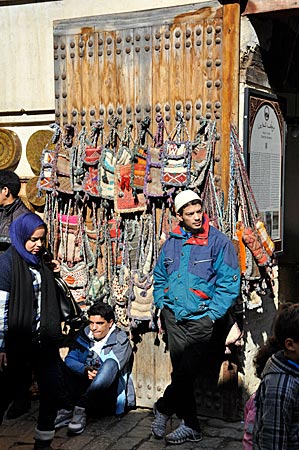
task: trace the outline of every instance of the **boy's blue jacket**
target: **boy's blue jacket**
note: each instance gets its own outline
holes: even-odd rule
[[[196,320],[207,315],[213,320],[223,317],[229,307],[233,305],[240,292],[240,273],[237,255],[232,242],[221,232],[209,224],[208,216],[204,214],[203,225],[204,233],[188,236],[178,225],[170,234],[163,246],[154,270],[154,300],[155,306],[161,309],[166,306],[174,312],[177,321],[188,320]]]
[[[99,365],[109,358],[111,358],[117,362],[119,369],[119,380],[117,394],[116,414],[122,414],[127,406],[131,407],[135,406],[135,395],[133,383],[131,378],[132,354],[132,348],[128,337],[125,331],[116,328],[111,334],[101,350],[99,355],[91,349],[95,341],[89,338],[90,327],[86,326],[78,335],[69,352],[65,359],[65,364],[78,375],[84,376],[84,371],[86,366],[92,366]]]

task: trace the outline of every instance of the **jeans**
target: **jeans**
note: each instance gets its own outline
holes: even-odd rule
[[[37,429],[41,431],[54,431],[54,422],[57,411],[57,397],[59,386],[59,363],[60,359],[59,350],[55,344],[51,345],[42,345],[37,342],[33,342],[27,352],[11,353],[7,353],[7,358],[8,364],[6,369],[0,373],[0,389],[1,405],[2,411],[5,411],[15,396],[15,393],[20,396],[24,391],[24,386],[28,387],[29,381],[31,381],[31,374],[33,369],[38,385],[40,398]],[[24,377],[28,377],[28,380],[24,381]]]
[[[212,336],[213,330],[213,322],[207,315],[199,320],[176,322],[173,312],[167,308],[163,308],[162,313],[163,318],[167,330],[170,355],[172,366],[171,382],[167,387],[163,396],[157,402],[158,411],[162,413],[170,416],[175,413],[180,419],[184,419],[186,425],[195,430],[200,431],[200,425],[197,418],[196,405],[194,394],[194,382],[203,364],[205,364],[204,354],[208,351]]]
[[[81,376],[71,371],[64,363],[62,367],[65,389],[60,400],[60,408],[71,409],[76,405],[87,409],[91,412],[98,414],[100,413],[107,414],[114,414],[115,410],[117,395],[117,391],[119,376],[119,368],[117,363],[112,357],[101,363],[96,376],[93,380],[88,380],[87,375]]]

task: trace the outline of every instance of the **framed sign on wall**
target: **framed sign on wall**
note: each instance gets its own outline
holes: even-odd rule
[[[275,243],[275,251],[280,253],[283,249],[283,213],[284,159],[286,126],[283,114],[285,106],[277,96],[249,88],[245,88],[245,95],[244,122],[244,147],[247,167],[252,188],[260,213],[261,217],[265,224],[268,232]]]

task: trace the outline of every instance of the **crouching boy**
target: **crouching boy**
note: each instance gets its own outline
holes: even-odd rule
[[[132,365],[132,348],[126,332],[116,327],[113,309],[109,305],[102,302],[96,302],[88,310],[89,325],[83,328],[70,349],[63,366],[63,376],[66,395],[61,400],[61,407],[56,418],[55,428],[68,425],[68,433],[73,434],[79,434],[84,431],[86,424],[86,413],[100,415],[123,414],[126,410],[135,406],[135,396],[133,384],[130,374]]]
[[[283,349],[274,354],[268,361],[262,374],[262,380],[257,392],[255,401],[256,405],[256,417],[253,435],[253,450],[299,450],[299,393],[299,304],[292,304],[288,303],[281,306],[274,322],[274,336]]]

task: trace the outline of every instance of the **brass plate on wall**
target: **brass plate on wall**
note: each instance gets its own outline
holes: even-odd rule
[[[46,203],[45,202],[46,195],[42,190],[41,192],[41,196],[37,195],[39,194],[37,185],[39,178],[38,176],[32,178],[27,182],[26,187],[26,196],[30,203],[37,207],[42,206]]]
[[[22,151],[22,146],[19,138],[15,132],[11,130],[0,128],[0,169],[7,169],[14,170],[17,166],[20,160]]]
[[[51,149],[54,149],[54,144],[50,143],[53,135],[53,132],[49,130],[39,130],[31,135],[27,143],[26,148],[26,153],[27,159],[30,165],[32,170],[35,175],[39,175],[41,168],[41,155],[43,150],[46,146]]]

